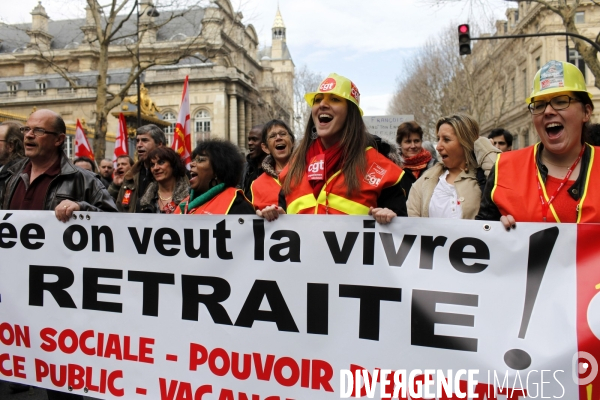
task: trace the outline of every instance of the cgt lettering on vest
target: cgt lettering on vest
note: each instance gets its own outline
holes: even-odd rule
[[[270,280],[255,280],[236,318],[224,304],[234,289],[226,279],[212,276],[180,275],[177,280],[181,285],[181,320],[199,321],[199,315],[203,316],[202,324],[209,316],[214,324],[227,325],[244,329],[252,328],[256,322],[273,323],[279,331],[299,333],[297,321],[302,321],[306,327],[306,334],[329,335],[329,302],[336,302],[335,309],[348,308],[358,314],[359,323],[357,328],[351,321],[343,328],[357,333],[358,339],[379,340],[381,319],[396,319],[410,322],[413,327],[411,345],[469,351],[477,351],[477,338],[461,338],[435,335],[434,330],[435,323],[473,327],[475,316],[468,314],[436,312],[436,306],[442,303],[478,307],[478,295],[422,290],[413,290],[411,294],[411,313],[399,304],[402,300],[402,288],[392,287],[340,284],[337,288],[338,297],[330,296],[329,283],[306,283],[305,308],[293,315],[277,282]],[[102,293],[105,300],[109,295],[120,296],[125,287],[124,298],[131,298],[132,294],[126,291],[139,292],[132,286],[142,284],[142,315],[159,316],[159,292],[162,285],[175,285],[175,274],[171,273],[109,269],[83,268],[81,305],[76,305],[69,290],[76,278],[69,268],[58,266],[29,265],[29,306],[43,307],[45,292],[62,308],[93,310],[99,311],[121,313],[124,305],[117,301],[100,301],[97,296]],[[95,335],[92,331],[80,334],[71,331],[58,334],[58,345],[63,335],[70,335],[74,338]],[[45,337],[50,347],[54,343],[53,339],[57,332],[49,329]],[[385,308],[386,312],[382,313],[380,304],[385,301],[397,305]],[[270,310],[264,310],[261,306],[266,301]],[[106,284],[106,280],[113,280],[115,284]],[[124,271],[127,275],[127,281],[123,281]],[[99,334],[96,341],[102,341]],[[104,283],[98,284],[101,277]]]

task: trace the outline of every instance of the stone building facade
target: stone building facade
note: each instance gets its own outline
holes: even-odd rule
[[[184,17],[161,25],[161,19],[167,19],[171,14],[167,11],[157,16],[150,16],[144,11],[153,6],[152,0],[140,0],[140,12],[139,26],[135,16],[124,23],[122,38],[110,45],[108,91],[118,91],[126,83],[131,71],[133,58],[127,45],[136,41],[140,27],[144,27],[145,32],[140,41],[139,50],[141,57],[159,57],[161,53],[188,46],[198,46],[176,65],[154,66],[144,72],[141,80],[165,120],[174,123],[178,115],[184,79],[189,75],[190,114],[194,141],[215,137],[226,138],[243,148],[246,144],[245,136],[252,126],[272,118],[280,118],[293,123],[293,90],[294,64],[286,42],[286,28],[278,9],[272,30],[272,43],[270,47],[260,46],[254,26],[242,23],[243,14],[234,10],[229,0],[212,0],[206,8],[195,7],[185,11]],[[32,10],[32,24],[10,25],[0,24],[0,111],[25,117],[35,108],[50,108],[60,113],[68,124],[74,124],[77,119],[84,119],[92,127],[95,119],[96,80],[97,74],[96,60],[87,37],[94,28],[94,20],[88,8],[86,18],[54,21],[50,19],[41,3]],[[61,65],[81,88],[75,89],[41,57],[42,52],[45,57],[60,61]],[[109,114],[106,155],[111,156],[118,120]],[[128,91],[128,95],[136,95],[135,83]],[[172,137],[173,127],[167,127],[168,136]]]
[[[526,38],[488,40],[475,42],[472,53],[472,65],[476,65],[474,76],[480,90],[494,92],[484,112],[480,117],[481,133],[486,136],[494,128],[501,127],[509,130],[514,136],[513,149],[525,147],[539,141],[531,120],[531,116],[526,107],[525,98],[530,95],[534,76],[541,66],[551,60],[568,61],[578,66],[585,76],[588,90],[592,93],[595,109],[591,122],[600,122],[600,91],[595,86],[594,77],[575,49],[572,40],[566,40],[564,35]],[[518,3],[518,8],[508,8],[506,12],[507,19],[496,22],[495,36],[549,32],[564,32],[565,29],[559,16],[535,2],[522,1]],[[582,0],[576,15],[576,24],[581,34],[592,39],[596,38],[600,30],[600,7],[589,0]]]

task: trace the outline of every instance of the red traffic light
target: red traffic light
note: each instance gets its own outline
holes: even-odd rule
[[[466,55],[471,54],[471,46],[470,42],[471,42],[469,24],[463,24],[458,26],[458,32],[459,54],[462,55]]]

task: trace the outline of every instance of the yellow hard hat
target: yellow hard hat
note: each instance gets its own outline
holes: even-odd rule
[[[359,105],[360,101],[360,93],[354,83],[347,78],[332,72],[326,79],[321,82],[316,92],[308,92],[304,97],[308,104],[312,107],[315,95],[319,93],[330,93],[348,100],[355,104],[358,108],[362,117],[363,112]]]
[[[552,60],[545,64],[536,74],[533,83],[533,88],[530,96],[526,100],[527,105],[533,101],[533,98],[541,95],[565,92],[586,92],[591,99],[592,95],[587,89],[584,78],[580,70],[573,64],[566,62]]]

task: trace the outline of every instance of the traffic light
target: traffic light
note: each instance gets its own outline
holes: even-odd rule
[[[466,55],[471,54],[471,46],[470,29],[468,24],[463,24],[458,26],[458,31],[459,53],[461,55]]]

